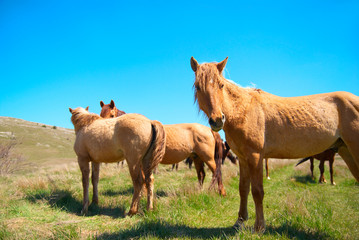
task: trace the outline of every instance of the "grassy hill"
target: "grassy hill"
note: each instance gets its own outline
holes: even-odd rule
[[[76,156],[73,150],[73,145],[75,138],[74,130],[59,127],[36,123],[14,118],[6,117],[0,117],[0,144],[8,143],[14,141],[17,143],[14,148],[15,152],[22,154],[27,163],[30,163],[30,168],[35,169],[40,166],[43,167],[62,164],[74,161]]]

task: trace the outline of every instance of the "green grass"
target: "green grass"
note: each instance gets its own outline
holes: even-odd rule
[[[264,210],[266,221],[266,232],[259,234],[253,232],[255,216],[253,198],[249,196],[249,219],[241,231],[231,228],[236,221],[239,205],[238,182],[238,167],[228,163],[224,166],[224,181],[228,196],[222,198],[214,191],[207,191],[211,174],[207,172],[204,191],[198,188],[195,171],[181,164],[178,172],[170,171],[171,166],[161,166],[155,177],[156,198],[154,211],[150,212],[145,211],[146,202],[144,197],[141,201],[139,214],[133,217],[126,217],[125,213],[129,210],[133,189],[127,167],[122,168],[115,165],[102,165],[99,186],[99,206],[90,206],[88,216],[79,216],[82,205],[82,191],[80,171],[76,165],[56,170],[48,170],[40,176],[37,171],[23,176],[13,175],[0,178],[0,239],[244,239],[359,239],[358,225],[359,221],[359,187],[341,160],[336,160],[335,171],[336,187],[329,184],[319,184],[308,177],[309,165],[304,165],[300,168],[293,168],[295,160],[281,165],[279,160],[270,160],[271,168],[271,180],[264,180],[265,197],[264,202]]]

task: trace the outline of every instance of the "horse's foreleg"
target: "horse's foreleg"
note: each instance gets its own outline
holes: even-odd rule
[[[332,185],[336,185],[334,181],[333,174],[333,170],[334,156],[336,155],[333,155],[333,157],[329,159],[330,174],[331,178],[331,183]]]
[[[324,160],[320,160],[320,166],[319,164],[320,174],[319,183],[326,183],[326,181],[324,175],[324,165],[325,161]]]
[[[78,162],[82,175],[83,194],[83,207],[81,211],[81,215],[86,215],[88,211],[89,201],[89,171],[90,173],[89,167],[89,163],[88,159],[84,158],[78,158]]]
[[[98,202],[98,187],[99,177],[100,167],[100,163],[94,162],[92,162],[92,176],[93,194],[92,203],[96,204],[97,206]]]
[[[248,196],[250,188],[250,174],[248,165],[246,161],[241,158],[239,158],[239,167],[240,173],[239,186],[240,202],[240,206],[238,214],[238,218],[234,226],[235,227],[241,227],[244,221],[248,220],[248,210],[247,208]]]
[[[136,165],[135,166],[130,163],[130,161],[128,161],[128,165],[130,173],[134,188],[134,192],[130,209],[128,213],[129,216],[131,216],[137,213],[138,209],[139,202],[141,197],[141,192],[144,182],[144,176],[141,170],[140,164],[139,163]]]
[[[263,183],[263,164],[262,159],[260,156],[260,154],[256,153],[257,154],[252,154],[251,158],[247,159],[249,160],[249,167],[251,178],[250,176],[251,184],[251,190],[255,205],[256,212],[256,216],[255,225],[254,224],[255,231],[262,231],[265,229],[265,225],[263,209],[263,200],[264,196]]]

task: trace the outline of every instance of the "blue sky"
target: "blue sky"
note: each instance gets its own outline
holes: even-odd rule
[[[143,1],[16,1],[0,0],[0,116],[8,116],[72,129],[68,107],[89,106],[91,112],[100,113],[100,100],[109,103],[113,98],[118,108],[130,113],[136,112],[166,124],[197,122],[208,125],[194,104],[193,89],[194,74],[190,66],[190,57],[194,56],[199,62],[221,61],[228,56],[226,77],[244,86],[254,85],[265,91],[281,96],[297,96],[334,91],[349,91],[359,96],[359,1]]]

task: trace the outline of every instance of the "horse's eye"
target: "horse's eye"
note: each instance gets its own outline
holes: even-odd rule
[[[224,86],[224,84],[220,84],[219,87],[221,90]]]
[[[114,115],[109,116],[112,118],[114,118]]]

